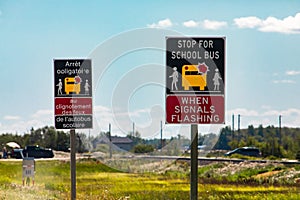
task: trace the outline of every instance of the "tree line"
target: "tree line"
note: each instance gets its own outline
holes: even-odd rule
[[[207,134],[203,134],[199,133],[198,144],[217,150],[231,150],[240,147],[247,146],[256,147],[260,149],[264,157],[270,157],[296,159],[300,159],[300,128],[290,128],[286,127],[280,128],[272,126],[264,127],[261,125],[255,129],[253,125],[249,125],[248,128],[234,131],[228,126],[221,129],[219,135],[213,133]],[[23,148],[28,145],[37,145],[59,151],[69,151],[70,145],[70,132],[58,131],[53,127],[44,126],[46,127],[35,129],[32,128],[29,132],[22,135],[9,133],[4,133],[0,135],[0,145],[4,146],[8,142],[15,141]],[[159,149],[172,143],[183,146],[189,145],[189,141],[186,137],[178,135],[169,139],[142,139],[141,134],[137,132],[133,137],[132,133],[127,135],[133,142],[133,146],[137,146],[135,151],[140,152],[142,148],[146,148],[147,151],[151,151],[155,149]],[[89,143],[97,137],[88,138],[84,133],[76,133],[76,143],[78,152],[84,152],[89,150]]]
[[[300,128],[291,128],[285,127],[281,128],[272,126],[263,127],[261,124],[257,129],[253,125],[249,125],[247,129],[245,129],[234,131],[229,127],[226,127],[221,130],[219,138],[215,145],[214,149],[219,149],[230,150],[239,147],[247,146],[256,147],[260,149],[262,153],[263,157],[289,158],[290,159],[300,159]]]
[[[58,131],[53,127],[51,125],[50,127],[46,126],[45,127],[36,129],[32,128],[31,129],[28,133],[24,133],[23,135],[8,133],[4,133],[0,135],[0,143],[2,147],[6,145],[6,143],[11,142],[13,142],[12,141],[17,143],[23,148],[28,145],[38,145],[42,147],[50,148],[54,150],[61,151],[69,151],[70,145],[70,132]],[[85,134],[81,133],[77,133],[76,142],[78,151],[81,152],[85,151],[85,147],[83,144],[83,140],[87,139],[86,138]]]

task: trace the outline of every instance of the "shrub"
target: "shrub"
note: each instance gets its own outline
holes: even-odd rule
[[[154,147],[151,145],[141,144],[137,144],[139,145],[134,146],[133,151],[135,153],[149,153],[154,151]]]

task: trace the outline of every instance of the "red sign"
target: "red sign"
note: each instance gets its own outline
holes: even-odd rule
[[[219,124],[224,123],[224,96],[194,95],[169,95],[166,99],[166,109],[167,115],[166,122],[169,123],[196,124]]]
[[[90,98],[55,98],[55,115],[81,115],[92,114],[92,99]]]

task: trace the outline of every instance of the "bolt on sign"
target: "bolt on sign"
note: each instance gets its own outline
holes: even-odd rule
[[[92,63],[90,59],[61,59],[57,60],[54,60],[54,95],[55,109],[54,107],[55,115],[55,127],[58,129],[83,129],[92,128],[93,123],[92,106],[92,74],[91,65]]]
[[[221,124],[225,123],[225,52],[225,37],[167,37],[166,40],[166,123],[175,124],[179,123],[186,124]]]

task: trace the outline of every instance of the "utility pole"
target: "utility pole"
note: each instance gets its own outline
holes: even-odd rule
[[[161,150],[163,147],[163,142],[162,129],[162,121],[160,121],[160,129],[161,143]]]
[[[232,114],[232,141],[234,138],[234,114]]]
[[[241,138],[240,131],[240,114],[238,114],[238,143],[239,141],[240,136]]]
[[[281,125],[282,119],[282,115],[279,115],[279,142],[281,146],[281,138],[282,140],[281,131]]]
[[[133,121],[133,126],[132,135],[133,137],[137,136],[135,134],[135,123]]]
[[[238,132],[240,132],[240,114],[238,114]]]
[[[112,157],[112,145],[111,132],[111,125],[109,122],[109,154],[110,160]]]

